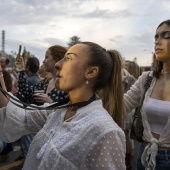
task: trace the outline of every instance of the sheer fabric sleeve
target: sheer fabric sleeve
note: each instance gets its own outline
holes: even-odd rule
[[[93,146],[91,146],[89,151],[85,160],[85,162],[81,169],[86,170],[88,169],[93,170],[97,170],[101,169],[108,170],[124,170],[126,169],[125,164],[125,137],[123,131],[117,130],[119,131],[112,131],[104,135],[100,140],[96,139],[93,144]]]
[[[46,121],[49,114],[53,112],[54,111],[38,110],[30,111],[22,109],[9,102],[7,106],[3,108],[0,108],[0,138],[7,142],[11,142],[15,141],[21,137],[22,136],[31,133],[37,133],[44,125]]]
[[[144,72],[130,89],[125,95],[124,93],[124,102],[125,110],[126,114],[130,113],[133,109],[140,105],[140,102],[142,98],[144,91],[144,85],[146,81],[148,74],[148,72]]]

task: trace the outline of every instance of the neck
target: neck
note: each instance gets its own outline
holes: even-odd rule
[[[70,101],[72,104],[75,103],[84,101],[88,101],[94,94],[94,92],[89,91],[85,91],[84,89],[83,93],[77,92],[69,92],[69,95]]]
[[[163,67],[162,74],[170,74],[170,65],[168,64],[164,64]]]

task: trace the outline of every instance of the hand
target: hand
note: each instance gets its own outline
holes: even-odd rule
[[[16,58],[15,64],[17,71],[21,71],[25,69],[25,64],[24,60],[22,56],[20,56]]]
[[[34,99],[37,104],[51,103],[53,102],[50,97],[46,94],[42,93],[36,93],[34,94],[33,95]]]

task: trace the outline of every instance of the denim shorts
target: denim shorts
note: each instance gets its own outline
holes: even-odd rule
[[[170,149],[166,149],[168,150],[158,150],[158,153],[156,157],[156,165],[155,170],[170,170]],[[145,169],[141,162],[141,156],[144,150],[145,146],[142,144],[140,148],[139,157],[138,155],[137,164],[137,170],[145,170]]]

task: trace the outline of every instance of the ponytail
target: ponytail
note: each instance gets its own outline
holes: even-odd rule
[[[113,66],[110,74],[111,74],[109,83],[107,85],[102,91],[102,95],[103,105],[104,107],[112,117],[119,126],[123,128],[124,123],[124,119],[123,102],[123,91],[122,82],[121,63],[121,56],[119,52],[115,50],[110,50],[108,51],[107,51],[110,56],[112,60]]]
[[[103,106],[108,112],[119,126],[123,128],[124,122],[124,118],[123,113],[124,115],[123,108],[123,89],[122,85],[121,62],[121,56],[119,52],[115,50],[110,50],[108,51],[97,44],[90,42],[81,42],[78,44],[84,44],[88,46],[88,53],[89,57],[88,64],[90,66],[96,66],[99,68],[99,72],[94,82],[93,87],[94,92],[101,98],[103,102]]]

